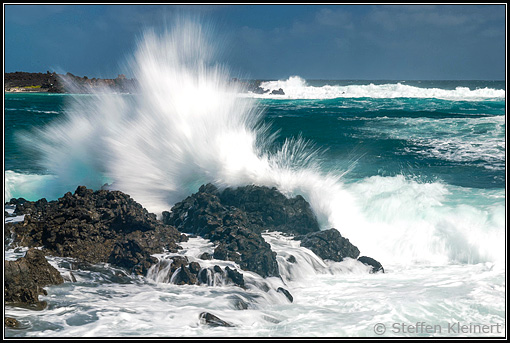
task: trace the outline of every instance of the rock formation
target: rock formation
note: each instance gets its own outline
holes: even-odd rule
[[[39,301],[38,295],[47,295],[46,291],[43,287],[60,284],[64,282],[63,278],[57,270],[47,262],[44,253],[40,250],[32,248],[28,250],[24,256],[15,261],[5,261],[4,282],[4,301],[7,303],[13,303],[26,304],[40,309],[45,307],[47,303]]]
[[[212,184],[201,186],[198,192],[178,203],[169,211],[163,212],[162,219],[165,224],[174,226],[181,232],[198,235],[217,243],[213,258],[237,262],[245,270],[253,271],[265,277],[279,275],[276,255],[262,237],[261,233],[265,231],[277,231],[292,236],[301,241],[301,246],[308,248],[321,258],[339,262],[347,257],[355,259],[359,256],[359,250],[335,229],[321,231],[316,218],[309,205],[302,196],[287,198],[275,188],[251,185],[237,188],[227,188],[221,191]]]
[[[275,188],[251,185],[220,190],[211,183],[200,187],[199,191],[174,205],[171,210],[163,212],[161,221],[124,192],[103,190],[94,191],[83,186],[78,186],[74,193],[69,192],[57,200],[48,202],[45,198],[34,202],[19,198],[10,200],[9,205],[15,205],[14,215],[24,215],[24,221],[5,224],[4,232],[11,247],[22,246],[31,248],[24,257],[16,261],[6,261],[5,299],[9,302],[40,305],[37,295],[46,294],[42,287],[63,282],[62,276],[45,259],[45,255],[69,257],[84,265],[89,264],[106,263],[122,268],[131,273],[181,285],[214,285],[216,280],[246,288],[244,274],[235,268],[217,266],[202,267],[200,263],[177,254],[182,249],[179,244],[188,240],[188,235],[198,235],[216,244],[213,253],[202,252],[199,258],[204,261],[215,259],[235,262],[242,270],[256,273],[263,277],[280,277],[276,254],[262,236],[262,232],[277,231],[300,241],[301,246],[308,248],[323,259],[340,262],[346,258],[358,259],[359,250],[335,229],[321,230],[314,214],[306,200],[300,196],[287,198]],[[371,272],[384,271],[381,264],[370,257],[362,256],[359,261],[372,267]],[[166,259],[158,260],[151,255],[165,252],[176,254]],[[275,291],[283,294],[292,303],[293,298],[289,291],[281,287]],[[261,283],[260,288],[267,292],[271,287]],[[295,256],[288,256],[287,262],[296,263]],[[240,308],[246,308],[241,302]]]
[[[121,73],[116,79],[106,79],[82,77],[76,76],[71,73],[62,74],[58,74],[54,72],[38,73],[22,72],[4,73],[4,88],[6,92],[38,92],[61,93],[89,93],[91,90],[108,88],[116,92],[127,93],[134,91],[137,86],[135,79],[128,79]]]
[[[178,243],[187,240],[187,236],[182,234],[172,227],[164,224],[156,218],[155,214],[150,213],[127,195],[118,191],[99,190],[95,192],[80,185],[72,195],[70,191],[56,201],[47,202],[44,198],[34,202],[13,199],[10,203],[16,204],[15,215],[25,214],[25,219],[22,223],[6,224],[6,229],[11,231],[14,246],[43,247],[46,254],[72,258],[91,263],[107,262],[144,276],[150,266],[157,261],[151,254],[160,253],[165,249],[169,251],[177,251],[179,247]]]
[[[318,256],[325,260],[327,259],[333,261],[340,262],[347,257],[355,259],[359,256],[359,252],[358,248],[350,243],[348,239],[342,237],[338,230],[332,228],[332,229],[310,233],[305,235],[295,237],[295,239],[301,241],[300,245],[313,251]]]

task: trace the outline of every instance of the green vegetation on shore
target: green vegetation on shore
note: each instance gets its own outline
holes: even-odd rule
[[[114,79],[104,79],[94,78],[90,79],[86,76],[82,77],[76,76],[70,73],[62,74],[58,74],[54,72],[38,73],[18,72],[4,74],[4,92],[35,92],[66,93],[70,92],[75,93],[87,93],[96,88],[108,88],[115,91],[126,92],[133,90],[136,85],[134,79],[128,79],[122,74]]]

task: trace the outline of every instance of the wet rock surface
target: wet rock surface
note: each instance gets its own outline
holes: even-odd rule
[[[213,256],[216,259],[235,261],[245,270],[253,271],[263,276],[279,276],[276,255],[260,234],[265,231],[276,231],[295,236],[295,239],[301,241],[300,245],[309,249],[323,259],[341,262],[347,257],[357,259],[360,253],[358,248],[334,228],[321,231],[316,218],[310,206],[302,196],[287,198],[275,188],[251,185],[235,188],[227,188],[221,191],[211,183],[200,187],[199,191],[176,204],[170,211],[163,212],[163,222],[176,227],[179,231],[198,235],[217,243]],[[375,264],[373,270],[380,270],[382,266]],[[295,258],[291,257],[290,263],[295,262]],[[362,263],[372,263],[365,259]],[[204,259],[209,258],[208,254],[203,256]]]
[[[273,276],[279,276],[278,266],[276,260],[276,255],[262,237],[261,233],[267,230],[280,232],[291,235],[301,235],[320,231],[318,223],[310,206],[302,196],[287,198],[275,188],[271,188],[253,185],[235,188],[227,188],[222,191],[211,184],[201,186],[198,193],[193,194],[177,204],[169,211],[163,212],[163,223],[177,227],[179,231],[191,234],[195,234],[217,243],[213,256],[215,259],[228,260],[238,263],[242,269],[252,271],[264,277]]]
[[[283,233],[296,235],[319,231],[320,229],[316,217],[309,204],[302,196],[298,195],[292,198],[287,198],[275,188],[271,188],[259,186],[250,185],[233,189],[228,187],[222,192],[218,194],[221,202],[227,206],[233,206],[246,213],[251,230],[261,232],[266,230],[283,232]]]
[[[200,263],[208,264],[210,260],[215,259],[235,262],[242,270],[254,272],[263,277],[280,276],[276,259],[276,254],[262,236],[263,231],[276,231],[291,236],[324,260],[341,261],[347,257],[357,259],[360,251],[335,229],[321,231],[311,207],[302,196],[287,198],[275,188],[248,186],[220,190],[211,184],[200,186],[199,191],[173,206],[171,211],[163,212],[161,221],[123,192],[103,190],[95,191],[79,186],[73,194],[69,192],[57,200],[48,202],[45,198],[34,202],[20,198],[11,200],[8,205],[15,205],[14,215],[24,215],[24,221],[5,224],[4,233],[10,247],[23,246],[30,248],[25,257],[15,261],[6,261],[5,302],[44,306],[38,299],[38,295],[45,294],[43,287],[64,282],[62,276],[45,260],[45,255],[72,257],[77,265],[88,265],[87,271],[98,263],[107,263],[124,269],[129,274],[146,275],[163,282],[169,282],[179,285],[205,285],[230,284],[246,289],[245,278],[242,272],[234,268],[215,266],[202,267]],[[215,244],[214,251],[198,254],[198,263],[180,254],[164,260],[159,260],[151,255],[166,252],[177,254],[182,248],[179,244],[188,241],[188,235],[199,236],[208,239]],[[372,272],[384,271],[381,264],[370,257],[362,256],[359,261],[372,267]],[[200,318],[208,325],[229,326],[207,312]],[[291,303],[294,299],[288,290],[280,287],[276,291],[283,294]],[[270,288],[266,283],[254,285],[267,293]],[[241,309],[247,309],[246,303],[237,301],[235,307]],[[289,263],[297,263],[296,258],[291,255],[285,260]],[[123,276],[115,276],[112,280],[125,281]],[[66,279],[77,282],[72,274]]]
[[[384,269],[381,263],[370,257],[364,256],[362,256],[358,258],[358,262],[359,261],[364,264],[372,267],[370,273],[375,273],[380,272],[384,273]]]
[[[150,265],[157,261],[150,254],[161,253],[165,249],[169,251],[176,251],[180,248],[178,243],[189,239],[174,228],[164,224],[126,194],[119,191],[100,190],[95,192],[80,185],[72,195],[70,191],[56,201],[47,202],[45,198],[34,202],[12,199],[9,204],[16,204],[15,215],[25,214],[25,221],[6,225],[13,238],[12,246],[44,247],[45,253],[50,255],[75,258],[79,260],[91,263],[107,262],[144,276]]]
[[[20,324],[15,318],[9,317],[5,317],[4,323],[5,327],[16,328],[17,328],[21,325]]]
[[[270,94],[275,95],[285,95],[285,94],[282,88],[277,89],[279,90],[272,90]]]
[[[65,282],[58,270],[49,264],[42,251],[32,248],[27,251],[24,257],[19,258],[15,261],[5,261],[4,280],[4,301],[8,303],[33,305],[38,308],[45,308],[45,302],[39,301],[39,295],[48,295],[44,287],[51,285],[57,285]]]
[[[243,83],[243,85],[246,90],[247,91],[256,94],[264,94],[269,92],[269,90],[261,87],[262,81],[263,80],[254,80],[254,81]]]
[[[200,188],[198,192],[188,197],[174,206],[170,212],[163,212],[163,223],[177,227],[179,231],[198,235],[218,244],[213,253],[213,258],[236,262],[244,270],[252,271],[262,276],[279,276],[278,266],[276,260],[276,253],[272,251],[270,246],[263,238],[260,233],[262,225],[254,226],[246,212],[230,205],[224,205],[220,198],[218,189],[209,184]]]
[[[347,257],[355,259],[359,256],[359,249],[351,243],[346,238],[342,237],[339,231],[333,228],[332,229],[315,232],[300,236],[296,236],[295,239],[301,241],[300,245],[313,251],[318,256],[324,259],[340,262]]]
[[[200,322],[207,325],[217,327],[233,327],[233,325],[208,312],[201,312],[199,316]]]
[[[218,281],[224,284],[238,286],[245,289],[244,275],[238,271],[227,266],[223,269],[217,265],[210,267],[203,267],[197,262],[190,262],[186,256],[172,256],[171,258],[160,261],[152,267],[148,274],[150,278],[162,282],[171,283],[179,285],[205,285],[214,286]]]
[[[277,290],[277,292],[284,294],[291,303],[293,302],[293,297],[290,292],[286,289],[281,287],[278,287]]]

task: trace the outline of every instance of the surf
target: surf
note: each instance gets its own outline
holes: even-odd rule
[[[71,96],[63,117],[24,136],[24,142],[40,156],[40,166],[48,175],[40,176],[7,173],[8,191],[5,198],[23,194],[54,199],[82,184],[94,189],[104,188],[123,191],[150,211],[159,215],[198,189],[202,184],[213,183],[219,188],[234,187],[250,184],[273,187],[290,197],[300,194],[309,202],[323,229],[336,228],[365,254],[383,258],[382,263],[475,263],[500,260],[500,250],[495,255],[487,250],[501,238],[500,221],[492,221],[491,214],[480,212],[490,225],[488,229],[482,221],[474,226],[456,221],[458,205],[447,204],[450,187],[440,183],[420,183],[403,176],[386,178],[374,177],[347,184],[345,179],[355,161],[326,172],[320,158],[323,149],[298,136],[278,144],[269,126],[263,123],[264,109],[255,98],[242,96],[248,92],[241,83],[233,82],[227,68],[214,62],[215,50],[213,33],[194,20],[182,19],[165,31],[146,30],[139,40],[129,65],[140,86],[134,94],[93,93],[85,96]],[[290,78],[285,84],[277,83],[291,93],[332,90],[335,96],[344,91],[357,92],[358,96],[386,96],[416,93],[423,97],[440,91],[411,88],[405,85],[351,86],[342,89],[335,86],[309,87],[301,78]],[[456,89],[445,93],[461,97],[485,95],[484,90],[477,92]],[[462,212],[477,222],[475,217],[480,211],[475,207],[462,207]],[[489,241],[476,239],[485,235],[487,229],[492,231]],[[500,219],[499,208],[493,214]],[[274,84],[261,84],[270,88]]]
[[[294,75],[285,80],[267,81],[260,82],[260,88],[266,92],[261,94],[249,92],[249,96],[257,98],[286,99],[324,99],[347,98],[375,98],[379,99],[412,98],[422,99],[429,98],[457,101],[505,100],[505,90],[486,87],[474,89],[459,86],[454,89],[444,89],[433,87],[419,87],[405,84],[404,82],[397,82],[377,84],[372,83],[366,84],[361,84],[341,85],[333,83],[320,86],[313,86],[300,76]],[[279,89],[283,90],[285,94],[281,95],[275,95],[270,93]]]

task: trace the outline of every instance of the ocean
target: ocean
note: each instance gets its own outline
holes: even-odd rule
[[[80,185],[97,190],[104,185],[123,191],[157,216],[210,181],[221,188],[251,184],[275,187],[287,196],[302,195],[310,204],[323,229],[335,228],[364,254],[382,263],[385,273],[370,274],[356,260],[324,261],[288,237],[272,232],[263,235],[276,253],[282,278],[265,278],[243,270],[248,286],[246,290],[219,282],[211,286],[174,285],[153,270],[144,277],[122,276],[115,267],[103,263],[86,270],[72,269],[76,281],[47,287],[47,309],[37,311],[5,305],[5,315],[19,320],[21,328],[5,328],[5,337],[458,337],[489,337],[506,335],[505,280],[506,93],[504,81],[332,80],[306,80],[298,76],[261,82],[262,89],[283,90],[285,94],[253,94],[234,82],[227,69],[212,63],[197,32],[189,27],[166,37],[148,33],[136,53],[132,67],[141,88],[132,94],[100,92],[89,94],[5,93],[4,118],[4,201],[15,198],[55,200]],[[184,243],[181,254],[198,259],[200,252],[214,250],[212,243],[197,236]],[[211,327],[200,322],[199,314],[205,310],[230,323],[233,327]],[[67,277],[71,269],[70,259],[48,256],[49,262]],[[262,283],[288,288],[294,300],[291,304],[282,293],[263,291]],[[12,260],[24,255],[26,248],[4,247],[5,259]],[[210,263],[237,268],[232,262],[214,260]],[[292,253],[298,262],[290,266],[285,260]],[[239,298],[249,304],[244,310],[237,307]],[[156,257],[164,259],[173,254],[161,254]]]

